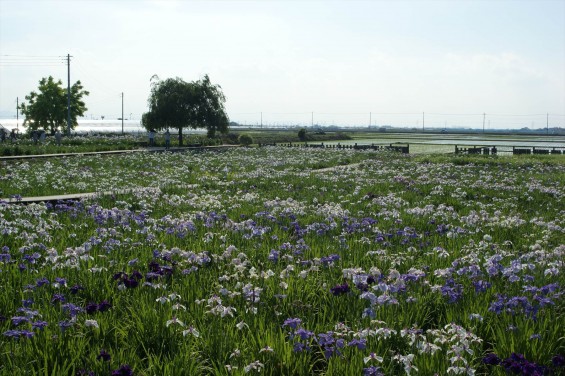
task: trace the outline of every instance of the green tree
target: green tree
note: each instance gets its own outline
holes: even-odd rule
[[[307,137],[306,134],[306,130],[305,128],[301,128],[298,133],[298,136],[301,141],[305,141]]]
[[[58,129],[66,131],[68,110],[67,107],[67,90],[63,88],[61,80],[55,81],[51,75],[47,78],[42,78],[39,83],[38,92],[33,91],[24,98],[28,101],[22,103],[20,107],[21,114],[25,116],[24,125],[29,131],[43,129],[52,134],[54,134]],[[84,89],[80,81],[78,81],[71,87],[70,97],[71,119],[71,129],[75,129],[78,124],[77,118],[84,115],[87,110],[86,106],[82,99],[90,93]]]
[[[224,108],[225,98],[219,85],[213,85],[206,74],[201,80],[186,82],[180,78],[160,80],[156,75],[151,78],[151,91],[148,101],[149,111],[142,115],[142,126],[148,130],[162,130],[170,128],[177,129],[179,134],[179,145],[183,145],[182,131],[186,128],[206,128],[208,137],[213,138],[218,131],[225,134],[228,130],[229,120]]]

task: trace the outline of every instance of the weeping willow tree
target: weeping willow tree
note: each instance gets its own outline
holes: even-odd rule
[[[227,133],[229,125],[229,119],[226,113],[224,105],[226,99],[219,85],[213,85],[206,74],[202,79],[197,81],[187,82],[178,77],[161,80],[155,75],[151,80],[151,91],[148,101],[149,111],[142,115],[142,126],[147,130],[163,130],[171,128],[178,130],[179,136],[179,144],[183,146],[182,131],[187,128],[193,129],[206,128],[208,137],[214,137],[217,132]]]

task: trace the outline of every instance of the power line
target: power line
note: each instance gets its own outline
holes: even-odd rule
[[[106,85],[98,79],[93,79],[93,75],[88,72],[88,68],[84,67],[81,62],[77,60],[74,65],[77,71],[88,80],[94,81],[99,91],[103,91],[106,96],[113,98],[118,98],[121,96],[120,92],[116,91],[115,88],[109,87],[111,86]]]
[[[469,127],[482,128],[486,131],[488,122],[488,129],[494,128],[505,128],[528,127],[542,124],[547,129],[551,126],[562,126],[564,114],[541,113],[537,114],[507,114],[465,113],[443,113],[385,112],[380,113],[372,111],[368,113],[371,125],[411,127],[419,127],[423,129],[427,127],[436,128],[440,127],[445,128]],[[315,116],[316,124],[324,126],[329,125],[356,126],[365,126],[367,113],[345,112],[263,112],[252,112],[230,113],[230,120],[242,124],[268,124],[278,126],[284,126],[299,125],[303,126],[314,125],[314,119],[307,119],[305,115]],[[360,116],[363,116],[365,120],[361,120]],[[415,115],[419,115],[416,119]]]
[[[373,115],[421,115],[421,112],[389,112],[391,113],[384,112],[330,112],[332,113],[324,112],[314,112],[315,115],[354,115],[365,116],[369,113]],[[305,112],[273,112],[257,111],[255,112],[241,112],[233,113],[233,115],[258,115],[262,113],[264,114],[277,115],[298,115],[311,114],[313,111]],[[482,116],[486,113],[432,113],[426,112],[425,115],[444,116]],[[527,114],[494,114],[488,113],[487,115],[491,116],[526,117],[542,116],[546,117],[547,113]],[[549,113],[550,116],[565,116],[565,114],[555,114]]]
[[[484,114],[482,113],[466,113],[462,114],[454,113],[430,113],[432,112],[426,114],[430,115],[434,115],[447,116],[481,116]]]
[[[66,63],[65,58],[61,56],[47,56],[25,55],[0,55],[0,66],[57,66]]]
[[[0,57],[12,57],[31,58],[60,58],[63,56],[57,55],[18,55],[2,54]]]
[[[547,113],[540,113],[538,114],[489,114],[489,116],[495,116],[514,117],[523,117],[542,116],[546,116]],[[553,114],[550,116],[565,116],[565,115],[557,114]]]
[[[27,63],[8,63],[0,62],[0,66],[5,67],[39,67],[52,66],[54,67],[63,65],[63,63],[53,63],[47,62]]]

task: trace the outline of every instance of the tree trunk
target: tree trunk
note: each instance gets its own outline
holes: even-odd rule
[[[183,147],[183,140],[182,127],[180,127],[178,128],[179,134],[179,146]]]

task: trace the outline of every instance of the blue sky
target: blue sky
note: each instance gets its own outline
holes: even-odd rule
[[[481,124],[485,112],[489,127],[545,126],[547,112],[552,125],[565,127],[565,0],[405,1],[236,1],[102,1],[0,0],[0,118],[15,117],[16,97],[22,99],[36,88],[40,78],[52,75],[66,84],[67,66],[57,57],[71,54],[71,81],[80,80],[91,94],[86,100],[88,116],[114,118],[121,116],[121,95],[123,91],[126,117],[138,118],[146,111],[151,77],[156,73],[160,78],[179,77],[189,82],[208,74],[213,82],[221,85],[227,98],[226,107],[231,120],[249,124],[263,124],[310,123],[314,112],[314,122],[319,124],[374,125],[420,126],[423,111],[427,124],[446,126]],[[55,57],[55,65],[30,65],[33,56]]]

